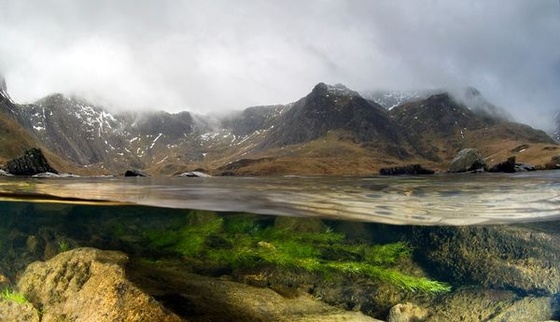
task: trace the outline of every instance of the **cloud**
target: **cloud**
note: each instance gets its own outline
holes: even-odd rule
[[[299,1],[219,0],[215,1],[83,0],[9,0],[0,2],[0,70],[6,78],[12,98],[21,102],[32,101],[54,92],[80,95],[117,108],[189,110],[201,113],[242,108],[252,105],[286,103],[302,98],[317,82],[342,83],[355,90],[429,88],[474,86],[494,103],[505,108],[517,119],[546,128],[553,112],[559,109],[560,58],[560,4],[556,1],[495,0],[491,1],[395,1],[321,0]]]

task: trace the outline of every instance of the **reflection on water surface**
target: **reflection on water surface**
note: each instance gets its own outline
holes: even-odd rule
[[[419,177],[380,177],[364,178],[342,177],[275,177],[149,178],[101,178],[25,179],[3,178],[0,182],[0,198],[6,200],[22,198],[54,202],[95,202],[117,202],[164,207],[257,213],[275,215],[315,217],[395,224],[436,225],[459,225],[503,223],[551,220],[560,217],[560,171],[550,171],[521,174],[485,174],[439,175]]]

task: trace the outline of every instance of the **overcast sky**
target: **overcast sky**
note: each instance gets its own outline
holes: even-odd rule
[[[560,2],[556,0],[410,0],[354,0],[308,0],[304,1],[236,0],[165,1],[123,0],[0,0],[0,73],[4,75],[12,98],[18,102],[30,102],[54,92],[79,95],[116,108],[148,108],[172,111],[186,110],[202,113],[261,105],[292,102],[307,94],[317,82],[342,83],[355,90],[394,89],[414,89],[473,86],[494,103],[505,108],[519,120],[543,128],[560,107]]]

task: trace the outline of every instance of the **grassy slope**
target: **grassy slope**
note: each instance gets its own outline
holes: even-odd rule
[[[450,162],[458,151],[451,150],[444,142],[437,141],[431,142],[440,148],[438,154],[442,161],[436,162],[414,156],[407,158],[399,158],[391,156],[384,152],[362,146],[347,139],[341,139],[340,133],[332,133],[324,137],[308,143],[288,146],[283,148],[270,150],[244,155],[243,158],[263,160],[233,170],[236,175],[356,175],[360,176],[377,174],[380,168],[409,164],[418,163],[438,171],[446,171]],[[552,156],[560,154],[560,146],[552,142],[545,142],[541,139],[528,136],[517,131],[518,135],[500,134],[511,130],[502,126],[470,133],[465,136],[462,147],[471,147],[479,149],[487,159],[487,163],[491,165],[504,161],[511,156],[516,156],[518,162],[528,163],[537,166],[543,165],[549,161]],[[216,174],[220,172],[215,163],[188,165],[183,169],[195,166],[210,169],[214,169]]]

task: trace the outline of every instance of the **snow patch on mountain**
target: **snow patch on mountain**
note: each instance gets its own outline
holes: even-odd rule
[[[376,91],[362,92],[361,96],[368,100],[373,101],[388,110],[391,110],[396,107],[405,103],[417,101],[425,99],[433,95],[440,94],[444,92],[443,90],[431,90],[409,91],[385,91],[380,90]]]
[[[338,96],[359,96],[359,93],[348,88],[343,84],[339,83],[338,83],[334,85],[325,84],[325,85],[327,89],[327,93]]]
[[[158,140],[163,134],[164,133],[159,133],[158,135],[153,141],[150,146],[150,149],[152,149]]]

